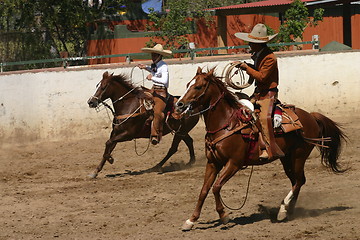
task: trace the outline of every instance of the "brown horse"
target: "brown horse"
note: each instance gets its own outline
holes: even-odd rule
[[[94,95],[88,100],[89,108],[96,108],[101,103],[112,110],[114,116],[111,135],[109,139],[106,143],[106,145],[102,160],[90,177],[95,178],[102,169],[107,160],[111,165],[114,161],[111,154],[118,142],[128,141],[139,138],[149,138],[150,134],[150,127],[152,114],[151,103],[149,109],[149,101],[151,101],[151,94],[148,93],[150,90],[143,87],[135,87],[125,75],[115,75],[105,72]],[[195,156],[193,144],[193,140],[188,133],[197,123],[199,119],[199,115],[188,118],[183,118],[176,120],[169,115],[164,125],[163,132],[163,136],[173,131],[174,135],[171,147],[165,157],[155,166],[147,170],[147,172],[156,171],[160,170],[163,165],[173,154],[177,152],[178,146],[182,139],[189,149],[190,157],[189,166],[195,162]],[[114,110],[103,100],[111,99]],[[171,97],[169,97],[170,107],[171,109]]]
[[[183,225],[183,230],[190,230],[199,218],[202,206],[212,185],[216,204],[216,209],[222,223],[227,223],[230,217],[225,211],[221,200],[220,191],[224,184],[239,170],[247,166],[260,165],[267,163],[259,159],[258,151],[254,151],[253,144],[258,142],[254,140],[250,141],[241,131],[251,125],[241,113],[246,108],[238,102],[237,98],[214,73],[214,68],[204,74],[199,67],[196,76],[188,83],[186,91],[180,98],[176,104],[176,110],[180,113],[189,107],[196,108],[200,107],[205,122],[207,133],[205,137],[207,162],[204,183],[195,209],[192,215]],[[281,161],[286,174],[290,180],[292,187],[289,193],[282,202],[278,215],[278,221],[285,220],[293,211],[301,188],[305,183],[304,165],[317,140],[323,140],[331,138],[331,140],[318,144],[320,150],[323,163],[335,172],[341,172],[338,162],[342,142],[346,137],[337,124],[320,113],[309,113],[299,108],[295,108],[295,112],[299,118],[303,126],[302,130],[281,134],[277,134],[276,142],[285,154]]]

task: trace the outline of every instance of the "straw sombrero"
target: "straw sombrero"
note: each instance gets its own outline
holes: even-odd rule
[[[251,32],[252,33],[247,33],[241,32],[235,33],[235,35],[236,37],[248,42],[257,43],[265,43],[270,41],[274,38],[275,38],[277,34],[271,35],[267,35],[267,27],[263,24],[259,24],[255,25]]]
[[[149,53],[155,53],[159,54],[163,56],[170,56],[172,55],[172,51],[168,50],[164,50],[162,45],[161,44],[157,44],[152,48],[141,48],[142,52]]]

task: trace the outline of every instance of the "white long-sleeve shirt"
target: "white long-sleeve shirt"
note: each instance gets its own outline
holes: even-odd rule
[[[153,85],[158,86],[169,88],[169,73],[167,64],[162,60],[160,60],[157,64],[156,62],[157,70],[156,72],[152,71],[150,67],[147,67],[147,69],[152,75],[152,79]]]

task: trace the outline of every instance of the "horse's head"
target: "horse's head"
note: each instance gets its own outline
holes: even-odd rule
[[[197,72],[193,79],[187,84],[187,88],[185,92],[179,99],[176,103],[176,110],[179,114],[190,108],[194,108],[205,105],[206,101],[209,101],[209,97],[208,90],[211,79],[215,78],[214,73],[215,67],[206,73],[202,72],[202,68],[198,67]]]
[[[113,73],[111,74],[110,75],[107,71],[103,74],[102,79],[97,85],[97,89],[94,95],[90,97],[88,101],[87,102],[90,108],[95,108],[102,102],[111,96],[112,92],[112,88],[110,86],[112,81],[111,80],[113,76]]]

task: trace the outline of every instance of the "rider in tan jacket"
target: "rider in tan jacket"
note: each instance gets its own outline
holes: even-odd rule
[[[279,73],[278,68],[277,59],[275,55],[268,47],[266,43],[273,39],[278,34],[271,35],[267,35],[267,27],[263,24],[256,24],[251,33],[236,33],[235,36],[243,40],[248,42],[252,52],[252,58],[254,61],[254,66],[252,67],[243,62],[239,62],[239,67],[244,70],[245,70],[248,75],[255,80],[255,90],[251,98],[251,100],[260,106],[260,115],[259,115],[263,142],[265,143],[265,148],[260,154],[260,158],[271,160],[284,156],[284,154],[275,141],[272,121],[271,117],[273,110],[273,105],[277,98],[278,94]]]

